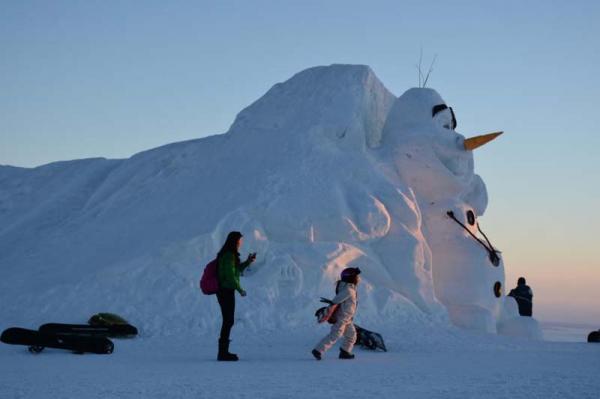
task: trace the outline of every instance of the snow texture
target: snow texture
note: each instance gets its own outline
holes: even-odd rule
[[[476,236],[477,227],[468,223],[467,212],[482,216],[488,204],[486,185],[474,171],[473,153],[463,149],[464,136],[452,129],[449,109],[432,116],[432,107],[445,102],[433,89],[414,88],[396,99],[368,67],[355,64],[310,68],[271,88],[264,96],[240,112],[227,133],[168,145],[121,160],[89,159],[54,163],[31,169],[0,166],[0,319],[4,328],[12,326],[35,328],[46,322],[82,323],[92,314],[105,311],[119,313],[141,329],[139,339],[117,342],[115,355],[72,357],[51,349],[34,358],[19,347],[0,345],[0,397],[246,397],[261,392],[263,397],[323,397],[318,388],[327,374],[328,390],[349,397],[396,396],[400,386],[409,397],[517,397],[591,397],[598,392],[598,346],[544,342],[536,319],[519,317],[514,299],[504,297],[504,264],[492,265],[486,250],[446,214],[450,210]],[[257,251],[258,258],[241,280],[249,296],[237,300],[234,347],[244,354],[237,367],[239,384],[224,392],[220,383],[229,366],[213,363],[220,313],[214,296],[202,296],[197,285],[205,264],[213,259],[229,231],[240,230],[245,236],[242,256]],[[321,364],[311,358],[310,349],[327,331],[316,325],[314,314],[320,296],[330,297],[341,270],[349,266],[363,269],[356,323],[384,334],[390,353],[358,353],[357,361],[339,364],[332,349]],[[500,297],[494,296],[494,283],[501,283]]]
[[[133,398],[278,398],[433,398],[456,399],[473,398],[588,399],[597,398],[600,385],[597,374],[600,364],[600,344],[528,341],[507,337],[476,335],[456,331],[450,334],[438,331],[423,331],[422,338],[415,340],[385,331],[389,352],[374,352],[355,349],[356,359],[351,361],[337,360],[337,350],[331,349],[319,363],[310,356],[310,348],[326,331],[313,329],[301,335],[284,336],[280,334],[255,335],[246,333],[233,341],[234,350],[241,355],[241,361],[233,364],[215,361],[217,342],[190,338],[115,340],[115,352],[111,355],[76,355],[48,349],[38,355],[31,355],[22,347],[0,345],[0,398],[87,398],[91,399],[112,398],[128,399]]]
[[[90,159],[55,163],[31,169],[0,167],[0,266],[7,277],[0,282],[3,306],[0,315],[7,324],[33,324],[48,320],[82,319],[96,311],[109,310],[138,321],[147,336],[175,334],[183,330],[199,333],[214,332],[220,318],[214,298],[199,295],[197,281],[205,264],[213,258],[230,230],[240,230],[245,236],[244,250],[259,252],[258,260],[246,274],[243,283],[249,294],[239,320],[254,331],[310,326],[316,297],[329,296],[342,268],[355,265],[363,269],[364,283],[360,285],[361,319],[373,323],[405,323],[408,315],[413,319],[451,320],[459,326],[496,333],[501,298],[495,298],[492,287],[497,280],[504,286],[504,265],[492,266],[485,250],[445,214],[451,209],[464,223],[468,209],[481,216],[488,204],[485,183],[474,173],[473,154],[462,147],[464,137],[448,127],[451,116],[448,109],[432,117],[432,106],[445,103],[433,89],[411,89],[396,99],[366,65],[336,65],[307,69],[283,83],[276,84],[264,96],[240,112],[227,133],[149,150],[124,160]]]

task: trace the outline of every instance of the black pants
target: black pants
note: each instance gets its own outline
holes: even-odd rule
[[[217,293],[217,298],[221,309],[222,317],[222,325],[220,335],[220,340],[229,340],[231,328],[232,328],[234,324],[235,304],[235,289],[221,288]]]

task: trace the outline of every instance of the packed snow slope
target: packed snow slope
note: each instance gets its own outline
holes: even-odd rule
[[[0,178],[0,320],[6,325],[36,326],[45,322],[80,322],[99,310],[119,313],[139,326],[146,337],[186,332],[195,334],[214,333],[221,318],[214,298],[201,295],[197,283],[205,264],[213,258],[230,230],[239,230],[246,236],[241,254],[258,251],[258,259],[241,281],[249,295],[238,302],[237,324],[254,331],[312,326],[319,296],[333,296],[333,285],[343,268],[356,265],[363,270],[364,282],[359,288],[360,304],[358,320],[373,327],[389,325],[420,332],[432,323],[447,324],[448,314],[455,324],[495,333],[497,321],[514,319],[515,307],[494,296],[493,282],[504,283],[504,265],[490,266],[486,252],[444,214],[451,209],[464,221],[467,209],[482,215],[488,202],[484,183],[474,172],[472,154],[461,149],[464,137],[448,127],[449,111],[432,118],[428,107],[444,100],[431,89],[411,89],[398,99],[389,92],[367,66],[334,65],[308,69],[271,88],[264,96],[240,112],[227,133],[152,149],[123,160],[90,159],[55,163],[31,169],[0,166]],[[464,285],[477,284],[472,298],[465,301]]]

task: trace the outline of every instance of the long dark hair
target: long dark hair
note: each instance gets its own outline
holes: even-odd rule
[[[218,260],[224,253],[229,252],[234,255],[236,260],[236,264],[240,264],[240,255],[238,251],[238,241],[244,236],[240,232],[236,231],[231,231],[228,235],[224,244],[218,253],[217,258]]]

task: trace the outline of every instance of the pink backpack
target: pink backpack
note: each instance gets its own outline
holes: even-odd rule
[[[217,272],[218,264],[217,259],[214,259],[206,265],[202,276],[199,283],[201,291],[206,295],[212,295],[217,293],[219,289],[218,270]]]

